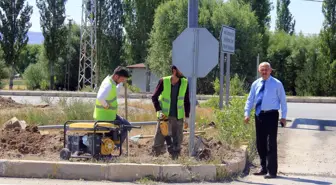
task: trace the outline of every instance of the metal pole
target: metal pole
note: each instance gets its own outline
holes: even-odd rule
[[[256,79],[260,78],[259,77],[258,69],[259,67],[259,62],[260,58],[259,57],[259,52],[257,58],[256,72]]]
[[[125,82],[124,85],[124,91],[125,107],[125,118],[127,121],[128,117],[128,106],[127,102],[128,104],[127,99],[127,82]],[[129,155],[129,131],[127,131],[126,142],[127,146],[126,144],[126,151],[128,157]]]
[[[193,59],[194,65],[192,78],[188,78],[189,83],[191,107],[191,111],[190,113],[191,117],[189,120],[190,135],[189,138],[189,156],[192,156],[193,152],[194,140],[194,126],[195,118],[196,98],[196,83],[197,85],[196,68],[197,63],[195,60],[197,60],[198,48],[195,48],[196,50],[194,54],[194,60]],[[198,0],[188,0],[188,27],[191,28],[197,28],[198,26]],[[198,33],[195,33],[196,38],[198,39]],[[196,39],[196,44],[197,46],[198,42]]]
[[[226,67],[226,106],[228,106],[229,100],[229,96],[230,80],[230,55],[228,52],[226,56],[227,61],[226,64],[227,64]]]
[[[222,52],[220,52],[220,90],[219,105],[220,110],[222,110],[223,106],[223,96],[224,92],[222,91],[224,91],[223,87],[224,81],[224,53]]]

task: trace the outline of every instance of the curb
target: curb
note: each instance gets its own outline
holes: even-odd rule
[[[151,164],[119,163],[110,163],[108,164],[72,162],[46,161],[18,160],[0,160],[0,177],[32,178],[48,178],[74,180],[80,180],[78,179],[100,181],[104,180],[111,181],[118,181],[131,182],[145,178],[152,178],[153,180],[164,181],[184,182],[199,181],[215,181],[227,175],[241,173],[245,168],[247,157],[247,146],[245,145],[241,147],[245,153],[244,157],[236,161],[233,161],[228,164],[215,165],[211,164],[207,165],[189,165],[171,164],[167,165]]]
[[[40,96],[61,97],[81,97],[96,98],[96,93],[94,92],[85,92],[63,91],[16,91],[0,90],[0,96]],[[336,102],[336,97],[303,97],[291,96],[287,96],[287,102],[296,103],[331,103],[335,104]],[[130,99],[151,99],[152,94],[150,93],[131,93],[126,96]],[[199,100],[207,100],[214,97],[214,98],[218,98],[220,96],[216,95],[196,95],[198,101]],[[118,96],[122,98],[125,96],[122,94]],[[242,96],[236,96],[238,97],[245,98]],[[230,96],[231,100],[232,96]]]

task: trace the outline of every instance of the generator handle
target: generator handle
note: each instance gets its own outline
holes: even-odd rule
[[[127,125],[123,125],[123,127],[128,128],[134,128],[141,129],[141,126]]]

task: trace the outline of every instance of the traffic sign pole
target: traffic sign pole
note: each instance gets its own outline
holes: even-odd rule
[[[222,52],[220,52],[220,94],[219,107],[221,111],[223,107],[223,96],[224,92],[222,91],[224,91],[223,87],[224,89],[223,85],[224,81],[223,83],[224,79],[224,53]]]
[[[229,100],[229,96],[230,80],[230,55],[228,52],[226,58],[227,59],[226,64],[226,106],[228,106]]]
[[[226,101],[226,105],[227,107],[229,103],[229,99],[230,79],[230,55],[234,53],[235,49],[235,29],[227,26],[225,26],[223,24],[220,36],[221,44],[221,48],[220,53],[221,51],[221,56],[225,54],[223,53],[226,53]],[[224,65],[222,60],[221,58],[220,65],[220,79],[221,77],[220,86],[220,101],[219,105],[221,109],[222,104],[223,94],[223,85],[222,76],[224,73],[224,69],[223,71]]]
[[[194,55],[193,64],[194,68],[193,73],[193,77],[189,77],[188,79],[189,85],[189,94],[191,105],[190,115],[189,122],[190,135],[189,136],[189,155],[192,156],[194,143],[194,131],[195,115],[196,97],[196,88],[197,84],[196,71],[197,62],[195,62],[198,56],[194,56],[199,52],[194,49]],[[198,26],[198,0],[189,0],[188,3],[188,28],[197,28]],[[196,42],[197,38],[196,40],[195,38],[195,44],[199,42]]]

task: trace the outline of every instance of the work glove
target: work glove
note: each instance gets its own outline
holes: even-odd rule
[[[184,123],[184,129],[187,129],[188,127],[189,122],[189,118],[185,118]]]
[[[159,112],[158,116],[158,120],[159,118],[160,120],[165,118],[166,116],[161,112],[163,111],[157,111]]]

